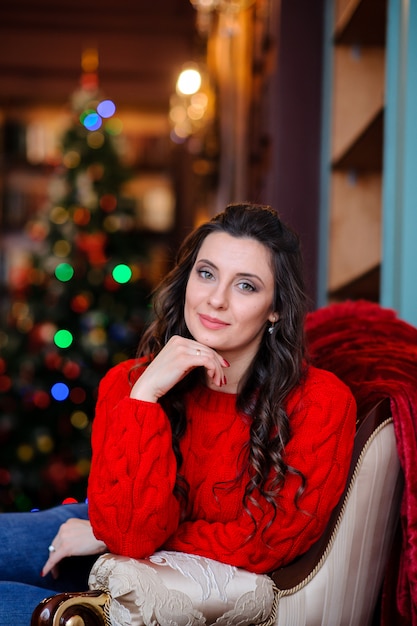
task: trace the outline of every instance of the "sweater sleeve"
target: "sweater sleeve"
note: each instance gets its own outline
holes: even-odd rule
[[[200,519],[182,523],[164,547],[170,549],[198,554],[258,573],[269,572],[288,563],[306,551],[322,534],[332,511],[339,499],[344,488],[351,459],[356,420],[356,406],[353,396],[347,387],[332,375],[324,372],[314,381],[289,412],[293,435],[286,448],[286,463],[302,472],[306,480],[306,486],[303,494],[295,506],[294,499],[301,482],[297,474],[289,473],[279,496],[277,515],[271,520],[271,510],[266,501],[258,494],[258,507],[249,503],[250,516],[243,506],[236,518],[224,523]]]
[[[110,370],[100,383],[92,434],[92,462],[88,488],[89,515],[95,537],[105,542],[111,552],[136,558],[141,558],[151,555],[178,527],[180,507],[173,493],[176,477],[176,460],[172,448],[172,438],[169,420],[159,404],[144,402],[130,398],[130,386],[128,374],[133,362],[127,361]]]

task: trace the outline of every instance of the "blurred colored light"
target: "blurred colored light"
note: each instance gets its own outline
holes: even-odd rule
[[[90,211],[87,209],[83,207],[78,207],[74,210],[73,215],[73,219],[74,223],[80,226],[85,225],[86,225],[90,222],[91,216]]]
[[[87,73],[91,72],[95,72],[98,68],[99,62],[98,52],[96,48],[86,48],[82,53],[81,64],[83,71]]]
[[[101,127],[102,123],[102,120],[100,116],[96,113],[89,113],[84,119],[82,123],[88,130],[93,131],[97,130]]]
[[[30,284],[39,286],[43,284],[45,282],[46,276],[45,272],[43,270],[36,268],[31,268],[29,271],[28,278],[30,282]]]
[[[181,123],[185,121],[187,116],[187,114],[186,110],[182,104],[173,107],[170,111],[169,115],[172,122],[177,123]]]
[[[88,340],[91,346],[100,346],[106,343],[107,338],[107,334],[105,330],[102,328],[94,328],[89,332],[88,336]]]
[[[113,135],[118,135],[122,132],[123,128],[123,124],[121,120],[118,118],[113,118],[105,122],[105,130],[108,134]]]
[[[86,170],[88,175],[93,181],[97,181],[103,178],[105,171],[104,165],[101,163],[96,162],[92,164]],[[92,135],[95,135],[99,133],[97,133],[92,133]]]
[[[35,241],[41,241],[45,239],[48,234],[49,230],[49,225],[43,222],[37,221],[30,221],[26,224],[25,229],[29,233],[29,237]]]
[[[66,263],[60,263],[55,269],[55,275],[57,279],[63,282],[64,282],[70,281],[74,274],[74,270],[72,266],[70,264]]]
[[[117,199],[115,195],[111,194],[105,194],[101,196],[99,203],[102,210],[108,213],[109,213],[115,210],[117,206]]]
[[[61,366],[62,361],[62,357],[56,352],[54,351],[50,351],[45,355],[44,360],[45,365],[48,369],[53,370],[58,370]]]
[[[51,211],[49,215],[49,220],[58,225],[62,225],[63,224],[67,221],[69,216],[68,212],[65,208],[60,206],[55,206]]]
[[[79,460],[76,465],[78,471],[81,477],[82,476],[86,476],[90,473],[90,469],[91,465],[90,460],[86,458]]]
[[[91,132],[87,138],[87,142],[90,148],[95,149],[97,149],[101,148],[104,143],[105,139],[104,133],[100,132]]]
[[[75,404],[81,404],[85,401],[86,397],[86,393],[84,389],[80,387],[76,387],[71,390],[70,397],[71,401]]]
[[[88,115],[92,115],[97,113],[96,112],[95,110],[90,108],[85,110],[80,114],[79,119],[82,124],[84,124],[84,121]]]
[[[1,375],[0,378],[0,392],[6,392],[11,389],[12,385],[12,381],[10,377],[5,375]]]
[[[50,397],[45,391],[39,390],[34,393],[33,398],[33,403],[36,407],[41,409],[45,409],[49,406],[50,402]]]
[[[177,83],[177,89],[178,93],[185,95],[189,95],[194,94],[198,91],[201,85],[201,75],[196,69],[190,68],[182,71],[178,78]]]
[[[38,334],[40,340],[45,343],[52,343],[53,339],[57,329],[55,324],[51,322],[45,322],[36,327]]]
[[[118,216],[114,215],[108,215],[103,221],[103,226],[106,231],[106,232],[111,233],[117,232],[120,228],[120,219]]]
[[[71,301],[71,308],[74,312],[78,313],[82,313],[86,311],[89,307],[91,303],[91,296],[87,293],[82,293],[75,296]]]
[[[30,318],[26,318],[24,319],[20,319],[16,321],[16,327],[19,332],[25,334],[31,331],[33,327],[33,320]]]
[[[56,383],[52,386],[51,390],[51,394],[54,399],[58,401],[63,401],[67,399],[69,395],[69,390],[68,386],[64,383]]]
[[[72,425],[76,428],[81,430],[82,429],[86,428],[88,426],[89,422],[88,418],[85,412],[81,411],[75,411],[71,416],[70,420]]]
[[[74,150],[70,150],[70,151],[63,155],[63,162],[65,166],[66,167],[72,169],[76,168],[79,164],[81,159],[80,153]]]
[[[191,103],[193,107],[196,107],[206,109],[208,104],[208,96],[204,93],[200,92],[193,95],[192,95],[191,99]]]
[[[95,91],[98,87],[98,76],[96,72],[88,72],[90,73],[85,73],[81,75],[80,82],[81,86],[83,90],[90,91]]]
[[[28,444],[21,444],[17,449],[17,455],[20,460],[24,462],[28,462],[32,459],[34,454],[34,450],[32,446]]]
[[[0,468],[0,485],[8,485],[11,481],[11,476],[10,472],[6,469],[2,468]]]
[[[70,361],[66,363],[65,363],[63,367],[62,366],[62,371],[66,378],[73,379],[77,378],[80,375],[81,369],[77,362]]]
[[[112,116],[115,112],[116,111],[116,107],[114,103],[110,100],[105,100],[101,102],[100,102],[98,106],[97,107],[97,111],[101,117],[106,118],[108,118]]]
[[[78,502],[77,500],[71,497],[67,497],[69,498],[65,498],[62,502],[63,505],[70,504],[77,504]]]
[[[70,243],[64,240],[60,240],[56,241],[53,247],[53,252],[56,256],[61,257],[65,257],[69,255],[71,250],[71,246]]]
[[[37,441],[37,447],[39,451],[45,454],[46,454],[50,453],[53,449],[54,447],[54,443],[52,439],[49,435],[45,434],[38,436]]]
[[[67,348],[72,344],[73,340],[73,336],[71,332],[65,329],[61,329],[56,332],[54,336],[54,343],[60,348]]]
[[[114,280],[118,283],[122,284],[126,283],[131,279],[132,273],[130,267],[124,264],[119,264],[113,269],[112,274]]]

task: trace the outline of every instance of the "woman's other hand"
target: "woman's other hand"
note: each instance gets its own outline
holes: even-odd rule
[[[89,521],[76,518],[72,518],[62,524],[57,534],[50,544],[50,555],[44,566],[41,575],[46,576],[50,571],[55,579],[58,575],[57,564],[64,558],[74,556],[82,556],[100,554],[106,551],[107,547],[103,542],[96,539]]]
[[[130,396],[135,399],[152,402],[156,402],[181,380],[192,370],[197,367],[204,367],[207,375],[219,388],[226,383],[223,367],[229,367],[229,363],[214,350],[193,340],[178,336],[173,336],[159,353],[151,362],[133,387]]]

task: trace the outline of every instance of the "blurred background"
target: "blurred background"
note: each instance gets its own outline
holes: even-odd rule
[[[114,363],[134,355],[138,338],[150,317],[150,293],[174,261],[178,245],[193,227],[224,208],[227,203],[247,200],[271,205],[300,233],[306,262],[307,284],[313,308],[344,299],[368,299],[396,309],[407,321],[417,324],[417,297],[414,285],[416,216],[417,79],[414,58],[417,47],[417,0],[155,0],[146,3],[135,0],[2,0],[0,12],[0,511],[45,508],[61,501],[84,500],[90,459],[90,430],[99,379]]]

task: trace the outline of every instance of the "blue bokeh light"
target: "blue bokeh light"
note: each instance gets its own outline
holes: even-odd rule
[[[104,100],[99,103],[97,107],[97,111],[101,117],[106,118],[108,118],[115,114],[116,108],[115,104],[110,100]]]
[[[102,120],[100,116],[96,113],[90,113],[83,119],[83,124],[88,130],[92,131],[97,130],[101,127],[102,123]]]
[[[67,399],[69,395],[69,387],[64,383],[55,383],[51,388],[51,394],[54,399],[58,401],[63,401]]]

